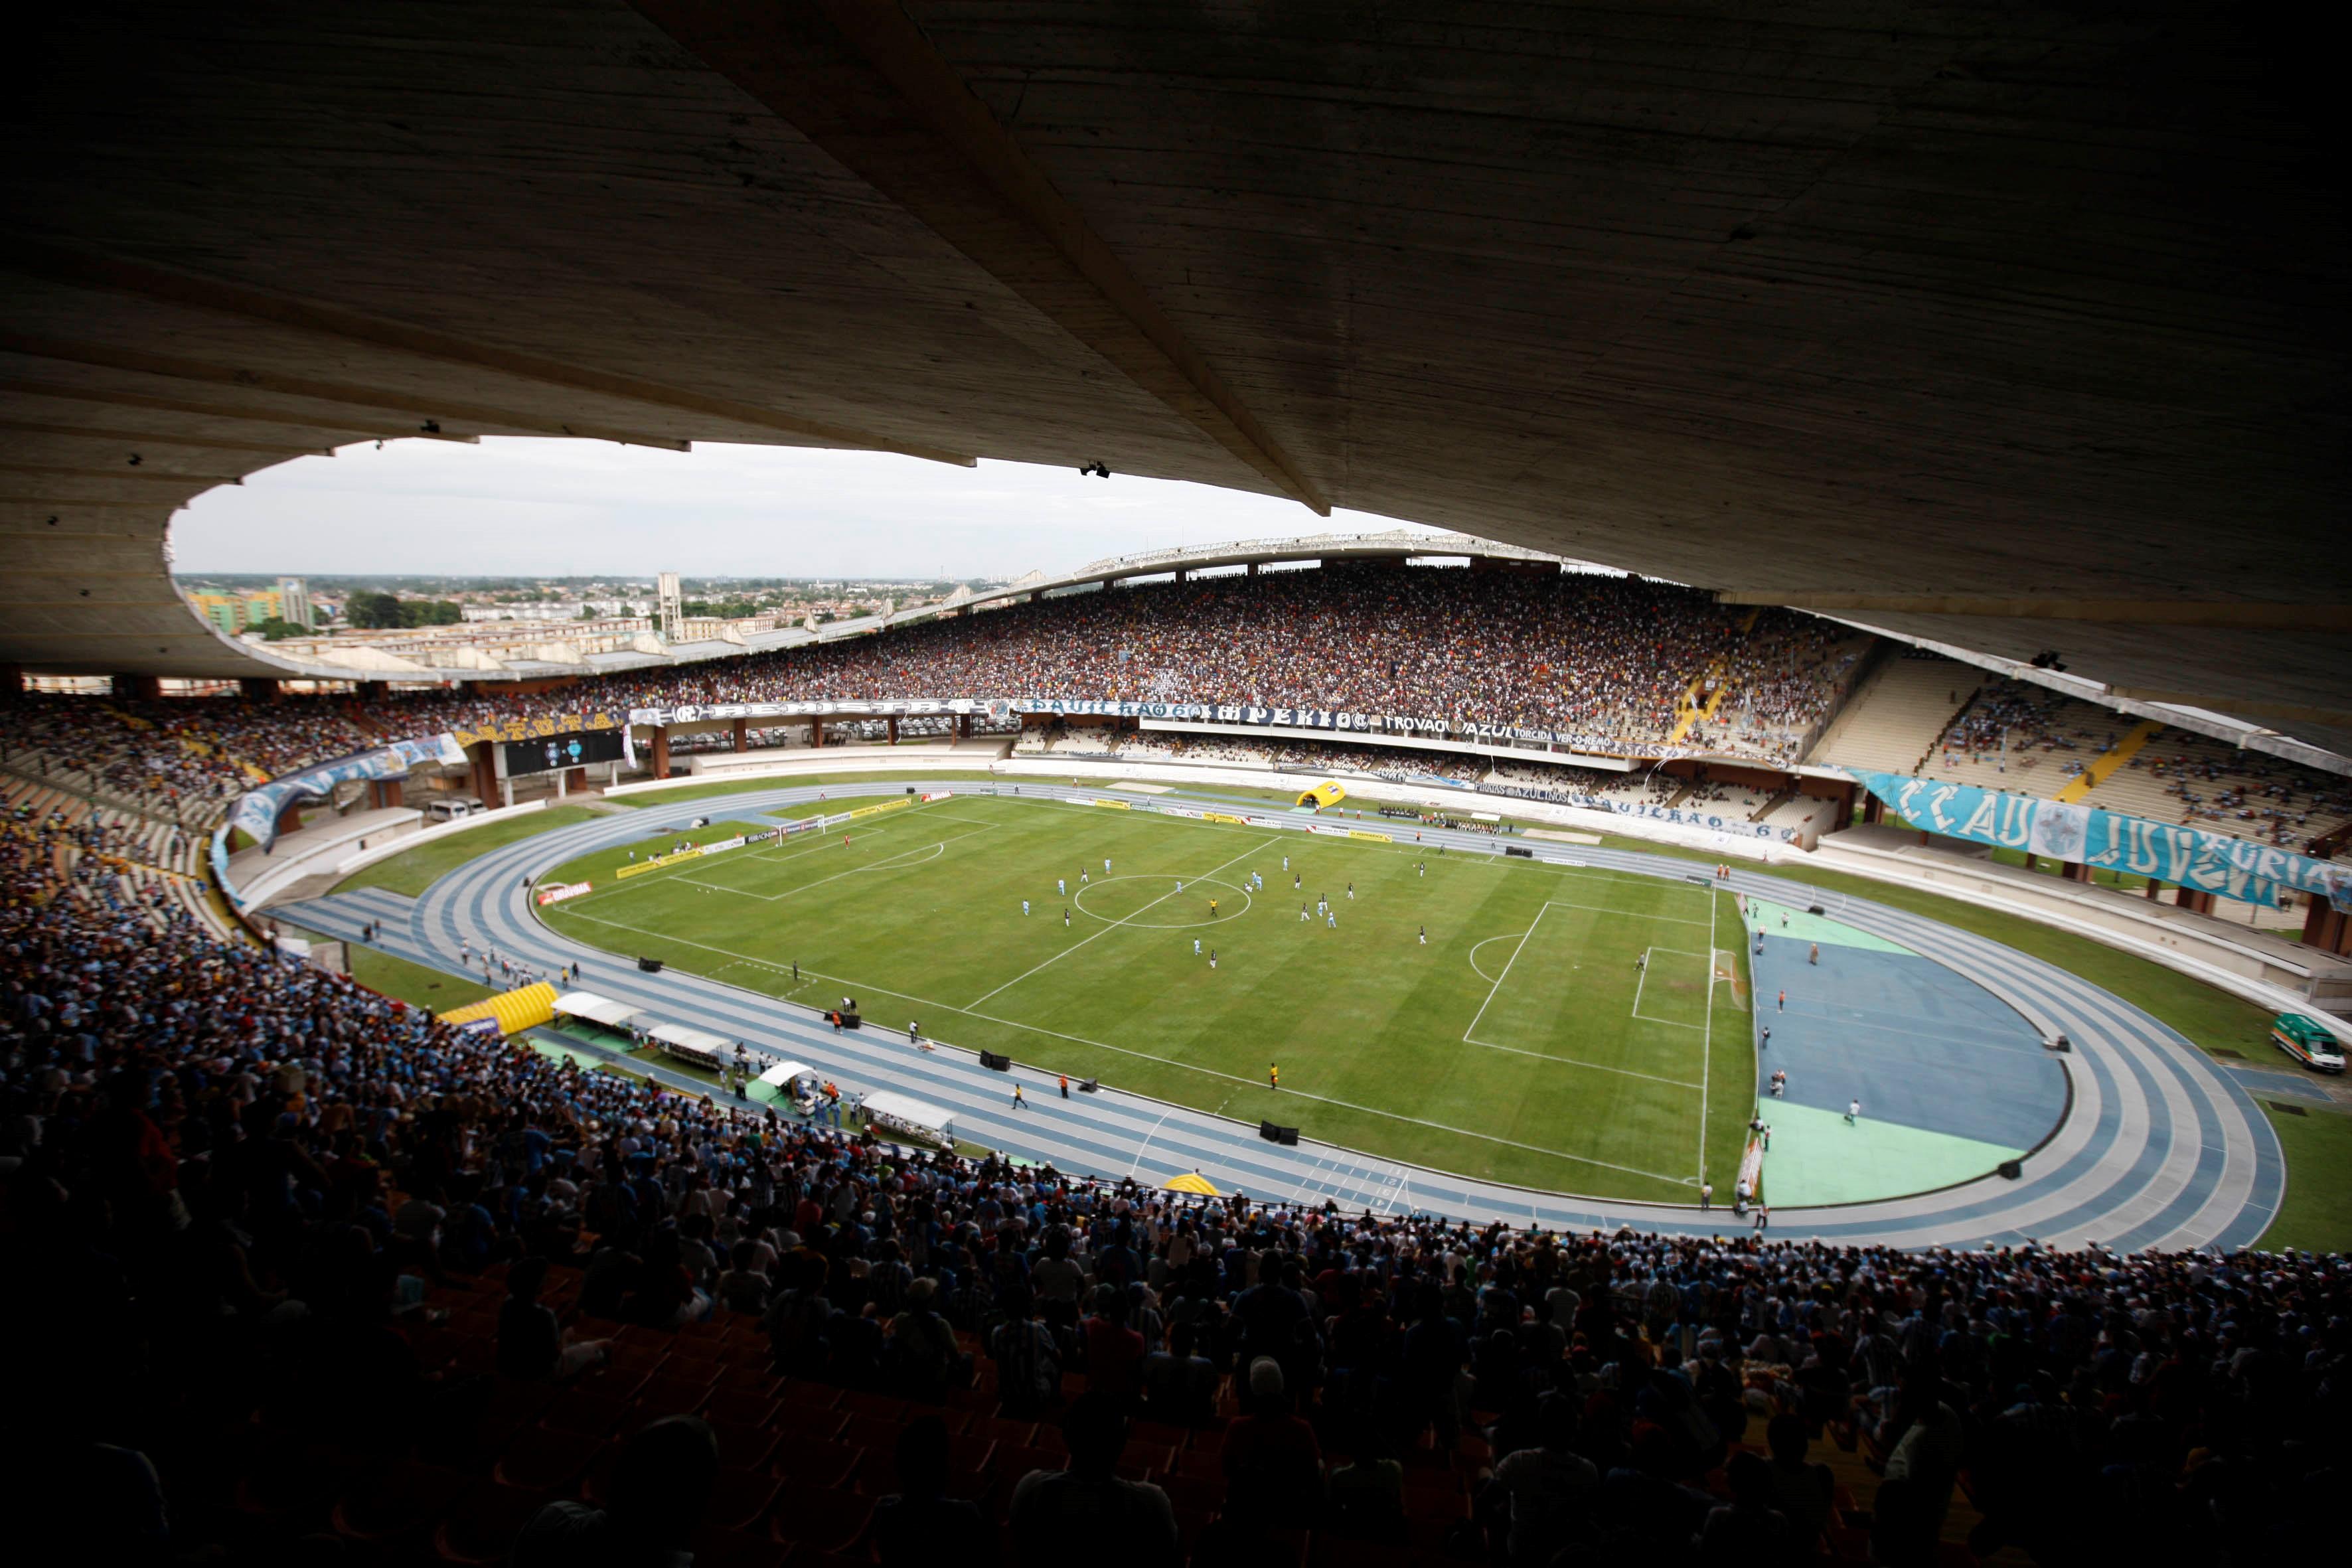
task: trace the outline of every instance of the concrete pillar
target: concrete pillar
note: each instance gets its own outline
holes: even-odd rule
[[[513,781],[511,777],[499,780],[498,805],[501,807],[509,807],[514,804]]]
[[[2144,891],[2145,898],[2150,901],[2158,901],[2162,887],[2160,882],[2151,878],[2147,881]]]
[[[160,678],[149,675],[118,675],[111,677],[112,690],[117,697],[137,700],[153,700],[160,698]]]
[[[2183,887],[2178,890],[2176,901],[2179,906],[2200,913],[2210,915],[2213,911],[2216,896],[2209,891],[2199,891]]]
[[[1178,584],[1182,584],[1190,581],[1190,574],[1188,570],[1179,568],[1173,574],[1174,582]]]
[[[356,693],[358,699],[363,702],[374,702],[385,700],[389,693],[389,682],[378,680],[358,682]]]
[[[1864,822],[1867,825],[1874,825],[1882,822],[1885,814],[1885,803],[1876,795],[1867,795],[1864,802]]]
[[[590,787],[587,767],[584,766],[568,770],[571,791],[577,793],[586,793]]]
[[[958,716],[958,733],[960,737],[968,739],[973,734],[973,716],[968,713]]]
[[[2062,877],[2066,880],[2087,884],[2093,881],[2092,870],[2085,863],[2066,862],[2062,865]]]
[[[666,779],[671,776],[668,736],[666,725],[654,728],[651,750],[653,774],[657,779]]]
[[[1260,575],[1260,563],[1256,562],[1249,562],[1246,566],[1246,576],[1255,577]]]
[[[371,807],[377,809],[397,808],[403,805],[404,780],[398,778],[372,781],[369,789]]]
[[[560,801],[567,794],[567,770],[559,769],[555,771],[553,779],[555,798]]]
[[[499,781],[497,777],[495,742],[484,741],[476,742],[467,749],[470,763],[470,793],[487,806],[497,798]]]
[[[899,722],[898,715],[887,715],[886,719],[888,743],[894,746],[899,742]]]
[[[281,808],[276,825],[277,834],[283,835],[296,831],[300,828],[299,804],[297,800],[289,800]]]
[[[280,683],[275,678],[241,678],[238,682],[241,695],[247,700],[258,702],[273,702],[278,700],[280,693]]]
[[[2029,849],[2024,855],[2024,868],[2030,872],[2037,871],[2038,868],[2038,857]]]
[[[811,745],[813,749],[821,749],[824,744],[824,725],[822,718],[813,718],[811,721]]]
[[[748,721],[740,717],[732,721],[732,748],[735,752],[740,753],[749,750],[748,732]]]

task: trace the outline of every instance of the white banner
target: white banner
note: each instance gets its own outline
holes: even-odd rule
[[[544,907],[585,895],[592,890],[593,883],[586,881],[574,884],[557,884],[539,889],[535,895],[537,905]]]

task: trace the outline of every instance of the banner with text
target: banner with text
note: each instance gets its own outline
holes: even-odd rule
[[[241,795],[230,816],[228,825],[246,833],[267,852],[274,847],[278,822],[288,805],[328,799],[341,783],[404,777],[419,764],[463,765],[467,756],[449,733],[395,742],[386,746],[334,759],[272,780]]]
[[[2352,910],[2352,868],[2189,826],[2156,822],[2091,807],[1941,781],[1859,770],[1847,770],[1892,811],[1912,825],[1938,835],[2140,876],[2249,902],[2274,904],[2282,886],[2326,897],[2338,909]]]

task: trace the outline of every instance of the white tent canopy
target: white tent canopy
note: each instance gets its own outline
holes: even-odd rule
[[[666,1053],[714,1068],[731,1062],[738,1042],[726,1037],[681,1026],[665,1024],[647,1031],[648,1037],[659,1045]]]
[[[619,1002],[583,991],[576,991],[561,994],[553,1005],[553,1011],[559,1015],[583,1018],[613,1029],[625,1028],[630,1021],[639,1016],[639,1011]]]
[[[944,1142],[949,1140],[952,1113],[945,1109],[894,1092],[877,1091],[866,1095],[862,1106],[870,1120],[921,1133]]]
[[[789,1092],[801,1079],[818,1077],[817,1069],[797,1061],[779,1062],[760,1075],[758,1081],[771,1086],[780,1090]]]

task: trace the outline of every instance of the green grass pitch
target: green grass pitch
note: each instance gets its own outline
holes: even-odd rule
[[[551,926],[584,942],[813,1005],[855,994],[872,1026],[900,1031],[914,1018],[931,1037],[1245,1120],[1268,1117],[1360,1151],[1526,1186],[1631,1199],[1691,1202],[1701,1173],[1727,1193],[1753,1100],[1754,1066],[1743,942],[1731,899],[1706,885],[1457,853],[1402,841],[1384,844],[1052,802],[972,795],[890,811],[823,833],[724,852],[616,880],[623,849],[575,859],[548,879],[594,882],[594,892],[539,911]],[[719,822],[690,836],[708,843],[764,825]],[[674,836],[657,833],[636,847],[641,860]]]

